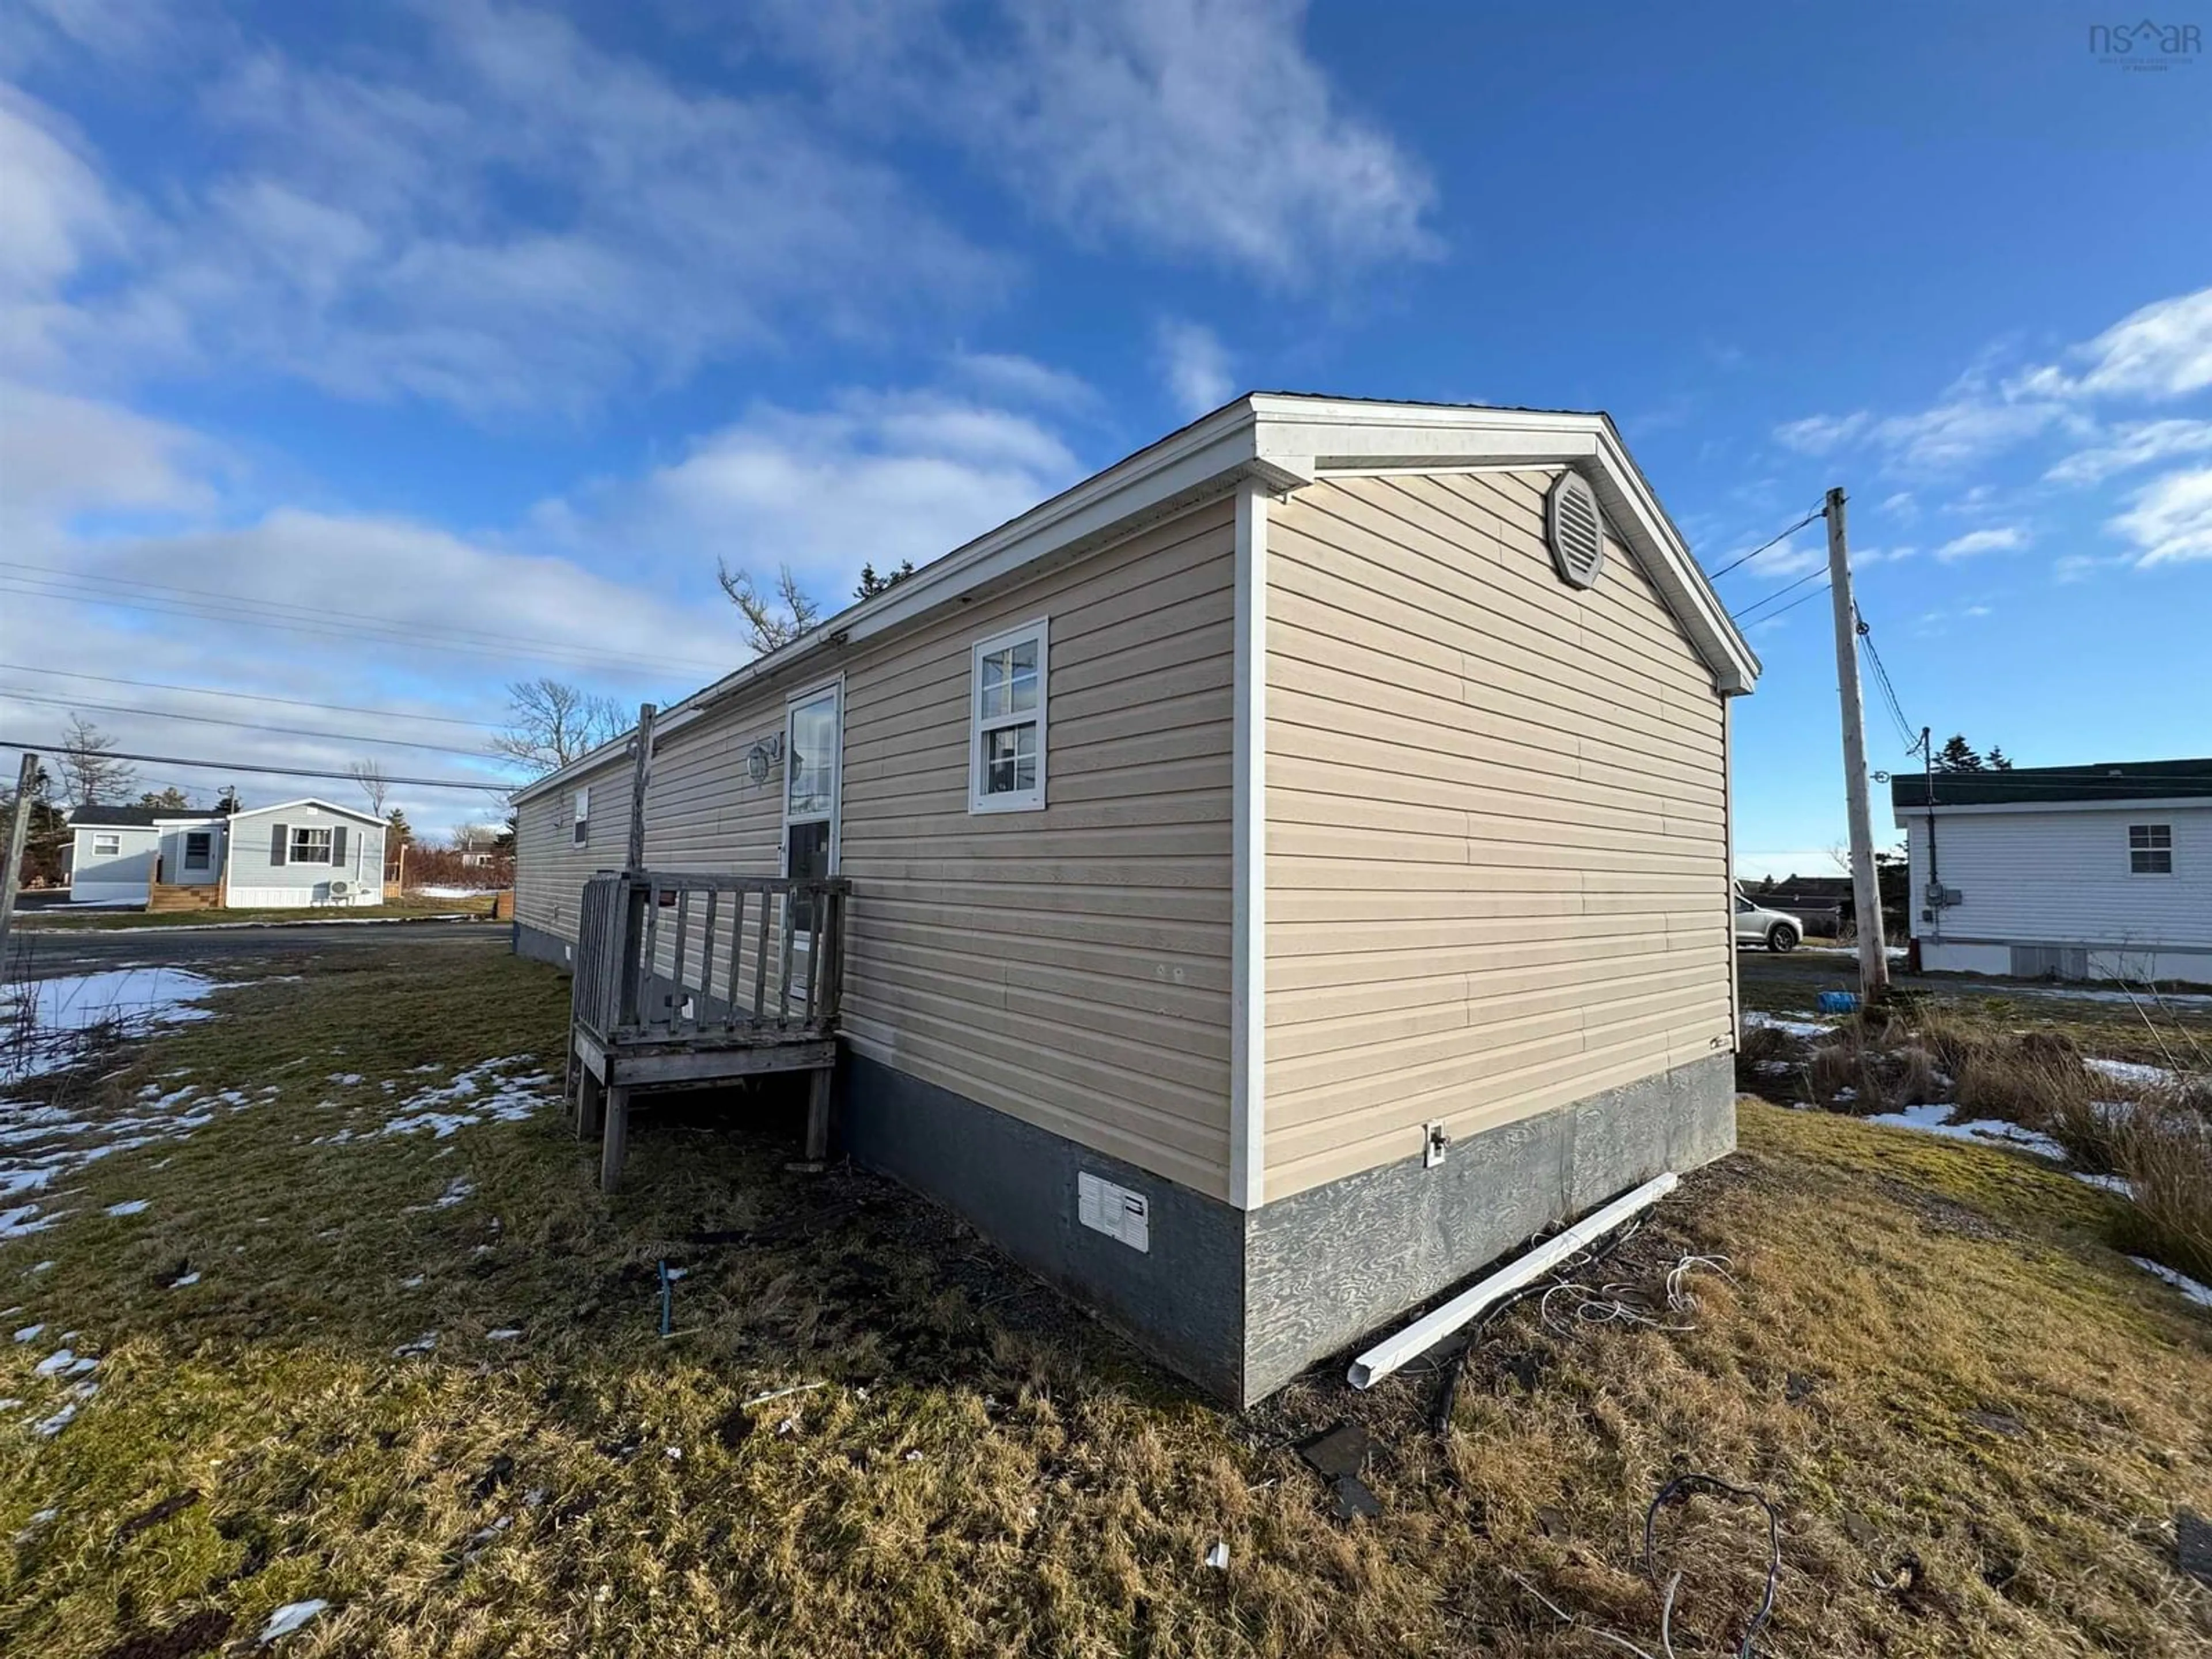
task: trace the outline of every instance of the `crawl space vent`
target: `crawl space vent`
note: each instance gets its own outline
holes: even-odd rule
[[[1595,495],[1585,479],[1570,470],[1560,474],[1547,499],[1547,532],[1549,544],[1560,579],[1573,587],[1586,589],[1594,586],[1601,573],[1604,560],[1602,523]]]

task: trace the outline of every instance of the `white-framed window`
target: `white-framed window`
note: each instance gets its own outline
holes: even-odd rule
[[[91,850],[94,856],[116,856],[120,854],[120,834],[96,832],[93,835]]]
[[[2131,824],[2128,830],[2130,873],[2139,875],[2171,875],[2173,872],[2171,824]]]
[[[970,812],[1038,810],[1046,805],[1048,657],[1048,619],[1040,618],[980,641],[973,648],[970,713]]]
[[[287,861],[295,864],[330,864],[332,860],[332,829],[295,826],[290,830]]]
[[[580,786],[574,791],[572,840],[574,845],[582,846],[588,844],[589,796],[588,786]]]
[[[186,871],[206,871],[211,866],[212,834],[209,831],[186,832],[185,839],[183,865]]]

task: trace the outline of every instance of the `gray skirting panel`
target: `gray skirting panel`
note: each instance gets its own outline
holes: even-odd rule
[[[1008,1254],[1093,1310],[1157,1359],[1230,1404],[1246,1406],[1401,1319],[1406,1310],[1483,1269],[1540,1231],[1580,1215],[1664,1170],[1686,1171],[1732,1152],[1735,1133],[1733,1055],[1722,1051],[1658,1075],[1453,1144],[1441,1165],[1425,1169],[1419,1154],[1245,1212],[842,1048],[837,1069],[836,1126],[844,1152],[955,1211]],[[568,947],[559,937],[516,923],[516,954],[568,967]],[[1116,1209],[1133,1203],[1142,1216],[1132,1227]]]

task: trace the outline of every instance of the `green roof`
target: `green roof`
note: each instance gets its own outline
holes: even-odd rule
[[[2136,799],[2202,798],[2212,802],[2212,757],[2143,762],[2104,763],[2070,767],[2028,768],[1972,772],[1936,772],[1933,776],[1934,804],[1939,807],[2012,804],[2064,804]],[[1929,805],[1928,783],[1922,772],[1894,773],[1890,783],[1893,806],[1902,812]]]

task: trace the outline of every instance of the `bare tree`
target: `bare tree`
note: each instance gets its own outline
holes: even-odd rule
[[[733,570],[718,559],[718,580],[725,593],[739,610],[748,625],[750,642],[757,653],[764,655],[799,638],[814,625],[819,616],[819,605],[802,591],[788,565],[781,566],[774,591],[763,592],[745,570]]]
[[[391,786],[379,763],[373,759],[363,758],[349,762],[345,770],[364,793],[372,814],[382,817]]]
[[[76,808],[118,800],[136,786],[135,769],[111,755],[118,741],[81,716],[72,713],[58,754],[65,795]]]
[[[513,684],[507,687],[510,702],[507,724],[491,738],[491,752],[513,760],[540,775],[561,768],[626,731],[630,722],[619,704],[560,681],[542,678]]]

